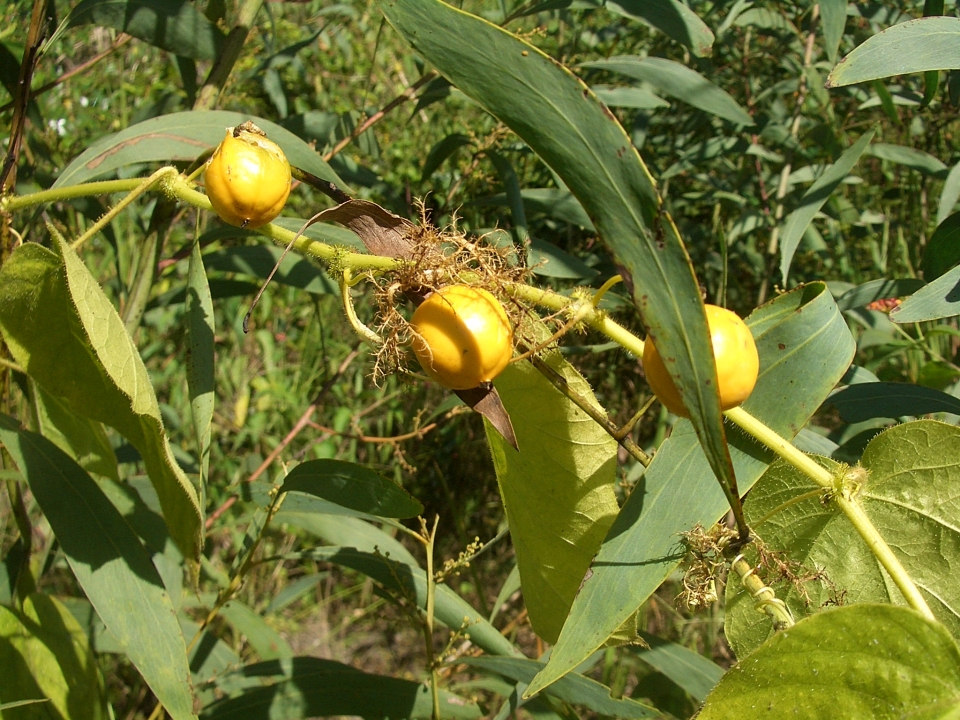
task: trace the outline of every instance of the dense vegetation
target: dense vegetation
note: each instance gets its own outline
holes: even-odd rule
[[[202,718],[603,716],[752,717],[753,703],[817,717],[900,717],[900,710],[953,718],[960,694],[957,500],[960,496],[959,159],[956,119],[960,98],[960,26],[954,3],[818,3],[600,0],[360,0],[263,3],[15,0],[4,7],[0,44],[4,154],[0,223],[0,654],[0,716],[15,718]],[[504,417],[425,379],[403,340],[405,323],[431,282],[483,285],[507,305],[524,358],[495,381],[520,451],[501,435]],[[208,206],[201,169],[226,128],[249,118],[261,126],[295,166],[295,185],[280,219],[255,231],[225,225]],[[702,302],[725,306],[746,318],[761,350],[755,395],[721,420]],[[654,399],[638,360],[648,333],[673,369],[692,418],[680,420]],[[383,247],[334,211],[306,229],[255,306],[253,298],[305,220],[346,200],[391,240]],[[924,658],[900,667],[897,683],[887,676],[890,657]]]

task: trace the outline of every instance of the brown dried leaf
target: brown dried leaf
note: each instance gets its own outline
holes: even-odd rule
[[[491,424],[513,448],[519,451],[517,440],[510,418],[502,402],[496,389],[491,385],[465,390],[458,390],[454,391],[465,403],[488,420]]]

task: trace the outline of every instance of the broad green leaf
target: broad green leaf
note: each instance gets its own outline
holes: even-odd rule
[[[187,356],[187,376],[192,418],[200,463],[200,482],[201,494],[206,485],[208,474],[212,423],[215,400],[215,351],[214,347],[215,323],[212,296],[205,270],[199,242],[194,242],[188,268],[188,281],[186,303],[188,349]]]
[[[838,308],[843,311],[859,308],[881,299],[902,297],[915,292],[924,286],[924,282],[914,278],[892,279],[881,279],[867,282],[849,290],[837,299]]]
[[[225,111],[186,111],[156,117],[134,125],[94,142],[67,166],[54,183],[54,188],[79,184],[129,165],[149,162],[192,161],[204,152],[217,146],[224,138],[226,129],[252,119],[275,142],[282,148],[291,164],[324,180],[332,181],[345,190],[350,191],[325,161],[304,141],[286,129],[267,120],[240,113]]]
[[[860,461],[865,473],[860,490],[855,496],[923,594],[934,615],[956,636],[960,633],[960,590],[954,580],[960,567],[960,531],[955,520],[960,509],[960,428],[935,421],[923,420],[896,426],[877,435],[867,446]],[[781,552],[792,561],[803,564],[793,572],[808,581],[802,584],[810,600],[808,605],[791,583],[767,581],[798,618],[816,612],[822,603],[841,601],[845,604],[877,602],[905,604],[901,594],[846,516],[832,503],[823,501],[823,492],[802,473],[778,461],[756,485],[745,507],[755,530],[770,551]],[[740,658],[764,641],[771,632],[770,619],[754,610],[754,601],[735,577],[727,589],[726,635]],[[746,550],[749,562],[756,562],[755,550]],[[820,460],[830,468],[838,467],[832,461]]]
[[[781,256],[780,269],[784,283],[786,283],[793,256],[807,228],[830,196],[852,169],[866,149],[874,135],[874,131],[868,131],[857,142],[843,153],[839,159],[826,170],[806,192],[801,199],[799,207],[790,214],[784,223],[780,243],[780,252]]]
[[[953,17],[927,17],[895,25],[871,37],[841,60],[828,76],[827,87],[832,88],[903,74],[935,70],[960,68],[960,19]]]
[[[890,312],[890,320],[897,323],[907,323],[922,322],[953,317],[960,314],[960,264],[921,289]]]
[[[660,717],[660,712],[653,708],[628,698],[615,699],[611,697],[610,688],[594,680],[577,673],[571,673],[553,685],[547,693],[564,702],[581,706],[602,716],[625,718],[637,718]],[[543,662],[522,658],[494,657],[477,657],[475,658],[463,658],[463,663],[489,673],[496,673],[516,682],[528,683],[544,666]]]
[[[0,440],[26,478],[36,500],[47,519],[77,580],[109,631],[174,720],[193,718],[191,685],[186,650],[170,598],[157,571],[142,544],[118,511],[89,475],[51,442],[36,434],[18,429],[16,421],[0,414]]]
[[[89,24],[105,26],[130,35],[176,55],[197,60],[215,60],[221,52],[225,39],[224,33],[208,20],[196,6],[189,2],[165,2],[161,0],[83,0],[71,10],[66,22],[71,27]]]
[[[146,369],[133,342],[108,298],[76,253],[59,238],[54,239],[59,253],[54,253],[32,242],[20,246],[0,269],[0,329],[13,356],[42,389],[59,399],[70,411],[114,427],[138,449],[158,495],[170,533],[188,560],[197,561],[202,543],[201,513],[196,491],[175,460],[163,426],[159,406]]]
[[[852,385],[832,395],[827,402],[837,408],[843,420],[850,423],[856,423],[875,418],[897,418],[903,416],[920,416],[936,412],[960,413],[960,398],[932,388],[908,383],[873,382]]]
[[[593,225],[629,278],[634,299],[650,336],[656,340],[660,354],[673,368],[673,376],[714,473],[728,489],[736,484],[722,425],[714,363],[699,286],[673,220],[665,214],[653,179],[623,128],[577,77],[532,45],[489,23],[436,0],[378,0],[378,5],[399,33],[463,92],[512,129],[556,173],[582,205]]]
[[[261,660],[273,660],[293,656],[293,652],[289,645],[278,632],[267,624],[263,617],[257,613],[253,609],[237,600],[231,600],[222,607],[220,614],[236,629],[238,633],[244,636]]]
[[[753,119],[728,93],[697,72],[675,61],[656,57],[619,56],[611,58],[583,63],[581,67],[610,71],[649,83],[665,94],[687,103],[699,109],[727,120],[737,125],[753,126]]]
[[[416,517],[423,512],[423,505],[394,482],[362,465],[334,459],[321,459],[304,462],[297,466],[285,477],[280,492],[299,491],[360,512],[381,517],[402,518]]]
[[[847,0],[820,0],[821,25],[824,37],[824,45],[830,62],[835,64],[838,54],[839,46],[843,36],[847,17]]]
[[[358,716],[369,718],[408,718],[416,720],[430,720],[433,710],[432,694],[428,684],[367,673],[335,661],[311,657],[297,657],[248,665],[235,673],[250,686],[244,691],[217,701],[203,709],[201,720],[249,720],[253,718],[269,718],[273,720],[298,720],[309,717]],[[483,714],[476,704],[447,691],[440,690],[440,716],[452,720],[475,720]]]
[[[951,216],[960,197],[960,163],[957,163],[949,172],[943,186],[938,203],[937,219],[936,220],[938,227],[950,216]]]
[[[284,249],[272,245],[259,244],[227,248],[203,255],[203,262],[208,271],[234,272],[263,279],[267,278],[282,254]],[[308,292],[318,294],[340,294],[336,285],[323,270],[306,258],[292,251],[288,253],[272,278],[272,282],[299,288]]]
[[[426,609],[427,595],[426,573],[418,567],[395,561],[375,552],[365,552],[349,547],[318,547],[311,550],[283,556],[279,559],[301,560],[306,559],[332,563],[355,570],[375,580],[387,590],[409,600],[422,609]],[[503,635],[455,592],[444,584],[436,585],[435,602],[435,619],[455,631],[461,630],[474,644],[488,653],[496,655],[523,656]]]
[[[929,240],[923,254],[921,265],[925,279],[928,283],[940,277],[960,262],[960,213],[954,213],[939,223],[934,233]]]
[[[771,716],[815,720],[830,718],[871,718],[875,720],[898,720],[904,718],[952,718],[960,699],[960,648],[942,626],[926,619],[913,610],[885,605],[858,605],[828,610],[800,622],[770,640],[748,658],[732,668],[709,697],[697,718],[701,720],[738,720],[757,716],[760,708]]]
[[[617,443],[591,417],[564,396],[530,363],[511,364],[494,382],[512,422],[519,447],[519,452],[487,424],[487,435],[516,554],[525,604],[534,631],[547,642],[555,643],[589,564],[618,512],[615,492]],[[596,404],[591,388],[573,367],[556,355],[545,360],[576,393]]]
[[[876,143],[866,150],[866,154],[901,165],[908,167],[924,174],[936,177],[947,177],[948,167],[941,161],[932,155],[923,151],[908,147],[885,143]]]
[[[50,702],[16,712],[6,710],[4,718],[64,718],[70,720],[107,720],[109,714],[103,680],[85,633],[67,609],[53,597],[35,593],[26,598],[20,611],[0,607],[0,685],[0,704],[46,698]]]
[[[634,19],[640,20],[661,31],[669,37],[686,46],[698,57],[707,57],[711,56],[714,39],[713,33],[707,26],[688,6],[676,0],[606,0],[604,7],[610,11]]]
[[[633,651],[639,658],[671,680],[694,698],[697,702],[701,702],[716,685],[724,674],[724,670],[714,662],[700,654],[683,646],[646,633],[640,633],[649,647]]]
[[[39,432],[57,445],[87,471],[119,482],[116,457],[102,423],[73,413],[59,400],[34,383],[34,406],[36,410]]]
[[[699,524],[709,527],[727,511],[727,503],[714,478],[690,424],[681,420],[660,449],[617,517],[589,571],[545,670],[530,685],[534,693],[573,669],[608,639],[669,576],[683,556],[677,536]],[[847,369],[854,353],[854,343],[843,317],[823,284],[818,283],[795,289],[760,307],[746,320],[757,342],[761,365],[759,381],[743,408],[788,439],[797,434]],[[741,493],[745,493],[776,457],[739,430],[732,430],[728,435]]]

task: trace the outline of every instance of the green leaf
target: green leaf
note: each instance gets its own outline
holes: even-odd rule
[[[402,518],[416,517],[423,512],[423,505],[401,487],[370,469],[358,464],[332,459],[321,459],[302,463],[294,468],[285,478],[280,492],[297,491],[318,497],[356,511],[381,517]]]
[[[832,88],[903,74],[935,70],[960,68],[960,19],[953,17],[926,17],[895,25],[871,37],[841,60],[828,76],[827,87]]]
[[[530,686],[535,693],[577,666],[617,630],[674,570],[682,557],[677,535],[699,524],[709,527],[729,509],[723,495],[713,477],[690,423],[679,421],[619,513],[590,569],[546,668]],[[761,366],[758,384],[743,408],[788,439],[797,434],[848,367],[856,347],[843,318],[824,285],[819,283],[795,289],[760,307],[746,320],[757,342]],[[729,440],[741,494],[745,493],[776,457],[739,431],[730,431]]]
[[[519,453],[495,430],[487,424],[487,433],[519,569],[525,605],[534,631],[547,642],[555,643],[588,567],[618,511],[615,493],[617,443],[593,419],[556,389],[530,362],[510,365],[494,382],[512,422],[520,449]],[[571,389],[599,408],[588,384],[570,364],[556,354],[545,361],[563,377]]]
[[[73,413],[60,400],[46,392],[39,385],[33,384],[33,397],[39,432],[50,440],[65,452],[87,471],[119,482],[116,456],[102,423],[90,419]]]
[[[664,93],[704,111],[729,121],[737,125],[752,126],[754,122],[750,115],[725,91],[695,71],[677,62],[658,57],[618,56],[612,58],[582,63],[583,67],[614,72],[649,83]]]
[[[881,299],[896,298],[902,297],[915,292],[924,286],[924,282],[915,278],[887,279],[882,278],[864,283],[846,292],[837,299],[838,308],[843,311],[859,308]]]
[[[948,170],[946,165],[935,157],[923,151],[908,147],[885,143],[876,143],[866,150],[866,154],[914,169],[923,174],[938,177],[946,177]]]
[[[702,701],[720,680],[724,673],[724,669],[702,655],[683,646],[646,633],[640,633],[649,647],[633,651],[639,658],[671,680],[688,693],[698,702]]]
[[[187,357],[187,376],[192,418],[200,463],[200,488],[205,488],[208,476],[212,421],[215,401],[215,322],[212,295],[205,270],[199,242],[194,242],[189,263],[186,302],[188,352]]]
[[[127,438],[139,451],[161,503],[170,533],[187,559],[198,560],[202,543],[201,513],[196,492],[174,458],[162,422],[159,406],[145,367],[118,314],[77,254],[57,237],[58,255],[32,242],[20,246],[0,269],[0,329],[14,358],[45,391],[58,398],[72,412],[112,426]]]
[[[937,412],[960,413],[960,398],[928,387],[906,383],[874,382],[851,385],[829,397],[828,403],[834,405],[845,422],[856,423],[875,418],[897,418],[903,416],[920,416]]]
[[[941,222],[928,242],[924,252],[921,267],[926,281],[930,282],[941,276],[960,262],[960,213],[954,213]]]
[[[169,2],[161,0],[83,0],[71,10],[66,22],[69,27],[91,24],[105,26],[130,35],[178,56],[199,60],[215,60],[221,53],[226,36],[199,11],[195,5],[184,0]]]
[[[63,605],[50,596],[35,593],[25,598],[21,611],[0,607],[0,685],[0,701],[3,707],[15,708],[14,703],[45,699],[49,702],[18,713],[9,711],[3,716],[11,718],[54,718],[104,720],[110,716],[103,682],[96,659],[91,651],[86,635],[75,619]]]
[[[283,556],[281,559],[309,559],[337,564],[357,571],[375,580],[389,591],[407,599],[421,609],[426,609],[427,589],[426,575],[421,568],[395,561],[375,552],[365,552],[349,547],[319,547],[308,551]],[[462,630],[472,643],[491,654],[513,656],[523,655],[500,632],[450,588],[442,584],[436,586],[435,601],[435,619],[455,631]]]
[[[622,107],[649,110],[653,110],[666,107],[670,107],[670,103],[664,100],[646,89],[638,87],[614,87],[602,85],[596,85],[591,88],[599,100],[609,107]]]
[[[640,20],[661,31],[669,37],[686,46],[698,57],[710,57],[714,40],[714,34],[690,8],[677,0],[606,0],[604,7],[611,12],[634,19]]]
[[[960,590],[955,581],[960,562],[960,533],[955,522],[960,505],[960,428],[929,419],[896,426],[872,438],[863,453],[860,464],[866,472],[856,499],[916,583],[937,619],[956,635],[960,632]],[[901,594],[846,516],[832,503],[823,501],[823,491],[804,474],[778,461],[756,485],[745,506],[752,525],[769,550],[802,564],[791,571],[807,581],[802,585],[810,602],[806,601],[791,582],[766,580],[798,618],[815,613],[823,603],[842,601],[846,604],[878,602],[905,604]],[[754,599],[745,593],[737,577],[727,587],[726,635],[740,659],[772,634],[770,619],[754,610]],[[820,459],[830,470],[838,467],[832,460]],[[757,561],[754,550],[746,550],[750,563]]]
[[[319,537],[329,544],[355,548],[367,553],[378,554],[412,568],[419,568],[417,561],[409,551],[397,540],[370,523],[358,518],[322,514],[314,512],[291,512],[286,509],[276,515],[276,522],[288,523],[305,530]],[[289,494],[282,507],[289,508]]]
[[[855,144],[845,151],[837,161],[824,171],[802,197],[798,208],[790,214],[784,224],[780,244],[781,261],[780,266],[783,282],[786,283],[793,256],[807,228],[830,196],[852,169],[868,146],[874,135],[872,130],[863,135]]]
[[[548,217],[578,226],[591,232],[595,232],[593,225],[579,201],[568,190],[560,188],[528,188],[520,192],[525,207],[532,212],[542,213]],[[475,201],[470,204],[483,205],[509,205],[509,201],[505,192]]]
[[[768,641],[745,661],[732,668],[709,697],[697,718],[701,720],[736,720],[757,716],[759,707],[774,715],[809,720],[829,718],[871,718],[878,720],[909,718],[946,718],[960,700],[960,649],[944,628],[909,609],[880,605],[860,605],[829,610],[804,620]]]
[[[936,220],[938,227],[950,216],[951,216],[960,197],[960,162],[950,170],[944,183],[938,203],[937,220]]]
[[[345,190],[349,190],[328,164],[306,142],[282,127],[264,119],[230,111],[186,111],[156,117],[134,125],[96,141],[68,165],[53,184],[53,188],[75,185],[127,166],[147,162],[192,161],[205,151],[214,149],[224,138],[226,129],[251,119],[275,142],[282,148],[291,164],[324,180],[332,181]]]
[[[610,688],[580,674],[571,673],[556,683],[547,691],[549,695],[567,703],[581,706],[602,716],[626,718],[662,717],[658,710],[628,698],[612,699]],[[486,672],[498,674],[515,682],[528,683],[543,667],[545,663],[524,658],[492,657],[466,657],[461,662]]]
[[[273,660],[283,658],[292,657],[294,653],[289,645],[278,632],[268,625],[262,616],[257,613],[251,608],[237,600],[231,600],[222,607],[220,614],[236,629],[239,634],[243,635],[262,660]]]
[[[829,61],[834,64],[837,60],[839,46],[844,33],[847,15],[847,0],[821,0],[820,5],[821,20],[824,39],[824,44]]]
[[[208,271],[234,272],[263,279],[267,278],[282,254],[284,249],[272,245],[259,244],[228,248],[203,255],[203,261]],[[298,288],[307,292],[318,294],[339,294],[339,290],[326,273],[308,259],[291,250],[286,256],[271,281]]]
[[[394,28],[429,62],[433,64],[462,91],[511,128],[557,174],[581,204],[631,282],[633,295],[649,335],[655,338],[661,355],[674,369],[673,379],[680,391],[713,470],[727,488],[735,482],[723,430],[714,363],[699,286],[673,220],[665,214],[653,180],[624,129],[576,76],[533,46],[494,25],[435,0],[378,0],[378,4]]]
[[[121,515],[92,479],[62,451],[40,435],[19,429],[15,420],[0,414],[0,439],[29,483],[32,492],[48,521],[77,580],[109,631],[174,720],[193,718],[190,677],[184,641],[175,617],[173,606],[159,575],[144,547]]]
[[[942,319],[960,315],[960,267],[959,265],[927,285],[890,312],[890,320],[897,323],[911,323]]]
[[[273,720],[297,720],[308,717],[357,716],[372,718],[405,718],[429,720],[433,711],[432,694],[427,684],[367,673],[334,661],[311,657],[297,657],[286,660],[270,661],[247,666],[234,674],[252,686],[239,694],[224,698],[204,708],[200,718],[204,720],[249,720],[253,718],[269,718]],[[447,691],[440,690],[440,717],[452,720],[474,720],[483,716],[476,704]]]
[[[599,275],[599,271],[586,265],[582,261],[549,242],[534,238],[530,244],[528,255],[528,265],[535,274],[546,277],[573,279],[590,279]]]

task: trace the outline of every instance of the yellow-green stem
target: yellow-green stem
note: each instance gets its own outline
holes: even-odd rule
[[[845,491],[841,483],[840,488],[834,475],[761,422],[741,408],[734,408],[725,412],[726,417],[773,451],[780,457],[809,477],[817,484],[833,493],[833,499],[867,544],[871,551],[890,576],[910,606],[932,620],[934,616],[909,574],[863,510],[862,506]]]
[[[123,210],[136,199],[156,184],[165,179],[176,176],[178,172],[174,167],[165,167],[158,170],[154,174],[142,181],[119,202],[84,233],[71,245],[72,249],[76,251],[89,239],[95,235]]]
[[[94,182],[47,190],[20,196],[6,196],[0,200],[0,211],[13,212],[39,204],[55,202],[94,195],[103,195],[130,191],[135,189],[144,181],[140,178]]]

